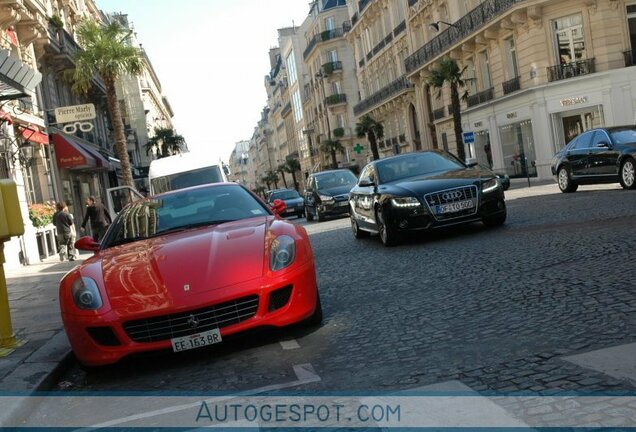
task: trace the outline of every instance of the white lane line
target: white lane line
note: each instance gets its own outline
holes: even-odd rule
[[[280,344],[283,350],[291,350],[298,349],[301,347],[295,339],[290,339],[288,340],[282,340],[281,339]]]
[[[228,396],[214,399],[214,403],[233,399],[244,396],[254,396],[263,393],[302,385],[314,382],[318,382],[322,380],[315,372],[311,364],[292,365],[297,378],[296,380],[285,383],[269,385],[241,392]],[[109,421],[94,425],[89,428],[81,429],[84,432],[99,428],[104,428],[119,425],[130,422],[186,410],[202,406],[202,400],[196,402],[169,407],[129,416]]]

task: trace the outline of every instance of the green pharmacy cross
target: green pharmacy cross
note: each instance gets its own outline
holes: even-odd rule
[[[358,143],[354,146],[353,150],[358,154],[361,154],[361,152],[365,148]]]

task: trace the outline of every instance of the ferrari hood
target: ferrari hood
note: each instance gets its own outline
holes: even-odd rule
[[[268,221],[267,216],[213,226],[193,229],[105,249],[100,252],[104,286],[113,309],[133,313],[164,308],[172,304],[183,304],[199,295],[263,276],[264,244]]]

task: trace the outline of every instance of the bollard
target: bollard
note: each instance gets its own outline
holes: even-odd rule
[[[24,224],[21,216],[16,184],[10,180],[0,180],[0,357],[6,356],[22,344],[14,335],[11,320],[6,281],[4,271],[4,242],[9,240],[13,236],[19,236],[24,234]]]

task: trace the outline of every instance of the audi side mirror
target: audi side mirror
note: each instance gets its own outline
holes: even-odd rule
[[[595,146],[598,148],[611,148],[610,144],[606,142],[602,141]]]
[[[478,165],[478,163],[477,159],[473,158],[468,158],[465,163],[467,167],[474,167]]]
[[[368,177],[364,177],[366,178],[362,178],[359,183],[358,186],[363,187],[370,187],[375,186],[375,185],[374,181],[370,178]]]

